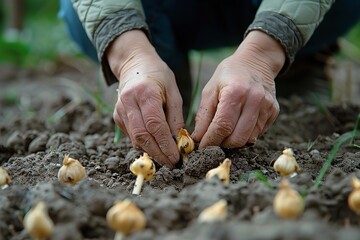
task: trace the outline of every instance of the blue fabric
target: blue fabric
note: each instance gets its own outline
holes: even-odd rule
[[[179,69],[185,61],[188,51],[192,49],[199,50],[229,46],[236,46],[241,42],[244,32],[253,19],[260,4],[261,0],[230,0],[225,3],[221,3],[217,0],[142,0],[147,22],[151,32],[151,41],[161,58],[174,70]],[[337,0],[312,37],[303,49],[297,54],[297,59],[306,57],[334,44],[339,36],[342,36],[358,22],[360,15],[360,1],[348,0]],[[72,5],[71,0],[60,0],[60,4],[61,8],[59,14],[65,21],[71,36],[85,54],[95,61],[98,61],[96,51],[93,45],[87,36],[83,27]]]
[[[97,52],[94,46],[91,41],[88,37],[83,26],[79,19],[78,15],[73,7],[71,0],[60,0],[60,10],[58,16],[64,20],[66,24],[68,31],[74,42],[78,45],[82,52],[95,62],[98,62]]]

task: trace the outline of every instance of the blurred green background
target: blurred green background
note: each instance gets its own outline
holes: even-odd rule
[[[59,3],[57,0],[47,1],[49,0],[31,0],[23,1],[24,5],[24,27],[17,41],[6,41],[5,31],[8,24],[9,10],[6,3],[6,0],[2,0],[0,3],[0,30],[1,34],[0,39],[0,63],[7,63],[14,64],[25,67],[32,67],[47,61],[51,61],[56,60],[57,57],[63,55],[70,55],[76,57],[81,55],[76,45],[70,39],[63,21],[58,17]]]

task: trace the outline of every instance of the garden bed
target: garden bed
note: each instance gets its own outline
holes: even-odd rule
[[[319,187],[315,186],[319,174],[331,151],[341,135],[353,131],[360,110],[359,106],[330,104],[314,105],[296,96],[280,100],[281,112],[273,127],[252,146],[239,149],[222,149],[218,147],[209,147],[203,150],[197,150],[188,155],[189,161],[173,170],[156,165],[157,170],[152,180],[145,183],[140,196],[131,195],[136,177],[130,172],[129,166],[141,153],[133,149],[128,139],[124,137],[114,144],[114,125],[111,114],[100,110],[93,101],[82,100],[74,102],[67,91],[58,95],[53,101],[31,101],[31,107],[37,114],[27,114],[19,108],[17,103],[11,105],[2,98],[1,105],[3,120],[0,124],[0,165],[8,171],[12,181],[8,187],[0,191],[0,239],[30,239],[23,227],[22,221],[25,214],[34,204],[41,200],[45,201],[49,214],[56,225],[51,239],[113,239],[114,233],[107,225],[105,215],[115,201],[129,198],[145,213],[147,224],[145,230],[130,235],[127,239],[274,239],[360,239],[360,217],[351,211],[347,204],[347,198],[352,190],[350,183],[352,176],[360,177],[360,150],[346,141],[338,150],[331,165]],[[292,148],[301,170],[298,175],[290,178],[291,185],[304,197],[305,211],[297,220],[283,220],[274,213],[272,205],[281,178],[273,169],[274,160],[288,147]],[[86,169],[88,177],[73,187],[58,183],[57,174],[66,153],[80,161]],[[229,212],[226,221],[215,223],[199,223],[196,219],[202,210],[221,199],[227,200]],[[226,187],[217,179],[204,180],[206,172],[219,165],[226,158],[232,159],[230,184]],[[65,115],[55,120],[48,117],[66,104],[70,105]],[[24,75],[13,77],[12,81],[24,82]],[[40,78],[29,74],[25,82]],[[51,81],[52,76],[42,76],[43,82]],[[40,91],[32,89],[35,96]]]

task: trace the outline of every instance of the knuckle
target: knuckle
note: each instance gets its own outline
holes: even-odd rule
[[[224,137],[229,136],[232,132],[234,127],[232,123],[229,121],[221,118],[215,122],[212,123],[214,123],[216,127],[215,128],[215,133],[216,135]]]
[[[257,88],[253,90],[252,95],[254,99],[259,100],[263,100],[265,97],[265,90],[262,88]]]
[[[138,146],[145,147],[148,145],[149,145],[151,137],[149,133],[144,129],[133,129],[132,133],[134,144],[134,145]]]
[[[249,84],[236,84],[232,86],[230,87],[232,88],[230,88],[234,96],[235,95],[239,95],[244,96],[242,95],[247,95],[248,93],[251,89]]]
[[[122,104],[126,105],[125,106],[129,105],[133,95],[133,92],[129,90],[125,90],[121,92],[119,96],[119,98]]]
[[[145,118],[145,126],[146,128],[152,135],[157,136],[162,133],[162,127],[163,127],[161,122],[159,118],[154,116],[150,117],[149,116],[146,120]]]
[[[265,98],[265,93],[264,89],[255,89],[251,91],[250,98],[252,104],[258,105],[262,104],[262,103]]]
[[[161,119],[159,119],[155,117],[151,117],[153,118],[148,118],[146,122],[145,123],[146,128],[151,135],[154,136],[155,139],[158,144],[160,149],[164,152],[167,152],[169,148],[169,142],[167,138],[165,137],[168,135],[166,135],[164,126],[160,120]]]

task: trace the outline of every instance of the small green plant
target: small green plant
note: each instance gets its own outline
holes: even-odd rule
[[[199,56],[198,69],[195,81],[194,88],[192,94],[189,110],[185,125],[188,127],[189,127],[194,119],[195,111],[196,113],[195,104],[200,96],[200,78],[201,68],[203,56],[203,52],[200,52]]]
[[[360,148],[360,145],[355,144],[354,141],[357,135],[356,134],[357,131],[359,131],[360,115],[360,113],[359,113],[356,120],[353,131],[352,132],[352,137],[350,143],[352,145],[356,147]]]
[[[100,114],[102,114],[105,112],[112,114],[114,109],[104,100],[102,84],[101,83],[103,80],[99,71],[99,76],[97,82],[97,86],[95,90],[90,89],[88,86],[84,86],[85,91],[95,100],[96,107],[96,111]],[[115,124],[114,131],[114,142],[115,144],[119,144],[121,139],[123,135],[123,133],[119,127]]]
[[[114,141],[115,144],[119,144],[120,142],[120,140],[123,135],[123,134],[120,128],[115,124],[115,128]]]
[[[347,132],[341,135],[337,140],[328,155],[327,159],[321,169],[315,181],[314,188],[317,189],[322,181],[325,175],[330,167],[332,162],[335,158],[337,153],[341,147],[345,142],[350,141],[355,137],[360,135],[360,131],[356,129],[355,131]]]
[[[255,170],[244,173],[239,180],[243,182],[247,182],[250,180],[248,179],[254,178],[261,182],[269,188],[272,189],[276,188],[268,181],[268,180],[264,174],[259,170]]]
[[[327,106],[325,104],[320,98],[318,94],[314,93],[310,94],[310,96],[311,99],[319,110],[324,113],[328,121],[333,125],[338,122],[337,121],[337,120],[332,114],[329,110]]]

